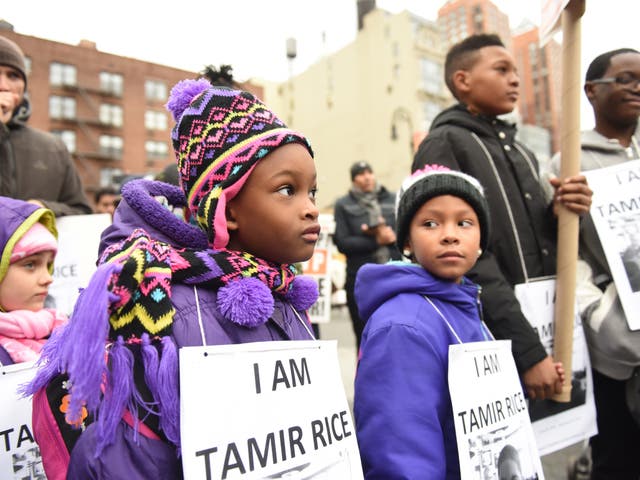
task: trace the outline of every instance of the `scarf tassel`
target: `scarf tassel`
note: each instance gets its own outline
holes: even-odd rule
[[[97,420],[98,428],[98,440],[96,446],[96,458],[100,455],[103,449],[113,442],[115,431],[127,407],[135,420],[134,429],[137,433],[137,417],[135,407],[141,400],[135,398],[135,393],[133,370],[133,355],[124,343],[121,335],[112,345],[109,355],[109,368],[104,393]]]
[[[157,397],[155,397],[158,402],[160,411],[160,426],[168,440],[179,448],[180,446],[180,433],[179,394],[179,379],[178,356],[177,350],[173,341],[170,337],[167,336],[162,338],[162,353],[159,364],[158,373],[158,380]]]

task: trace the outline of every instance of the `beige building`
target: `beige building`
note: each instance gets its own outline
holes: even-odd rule
[[[376,8],[364,17],[363,27],[358,33],[354,42],[335,53],[320,60],[303,73],[283,83],[264,86],[266,103],[278,113],[288,125],[309,137],[315,151],[319,180],[318,205],[322,208],[329,208],[339,196],[344,195],[350,186],[349,167],[353,162],[363,160],[371,164],[380,182],[392,190],[397,190],[402,180],[410,171],[414,147],[424,136],[428,127],[436,114],[452,102],[443,80],[444,47],[436,24],[404,11],[396,15]]]

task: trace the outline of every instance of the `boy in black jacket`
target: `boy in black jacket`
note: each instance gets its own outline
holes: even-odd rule
[[[412,172],[434,161],[476,177],[484,187],[492,215],[492,241],[468,275],[471,280],[481,285],[484,319],[497,339],[510,339],[515,360],[530,398],[543,399],[561,391],[562,371],[547,354],[536,333],[522,313],[513,289],[515,285],[537,277],[556,274],[556,221],[553,211],[546,201],[538,173],[538,163],[533,153],[515,140],[516,127],[496,118],[515,109],[519,94],[519,78],[513,57],[497,35],[478,34],[468,37],[450,49],[445,60],[445,83],[459,103],[441,112],[434,120],[429,133],[415,155]],[[583,175],[563,179],[554,179],[551,184],[555,190],[554,205],[561,203],[575,213],[584,214],[589,211],[592,193]]]

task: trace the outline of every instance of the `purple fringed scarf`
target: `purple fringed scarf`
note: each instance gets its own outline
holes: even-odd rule
[[[242,252],[186,249],[153,240],[143,230],[137,229],[126,239],[106,249],[101,257],[97,270],[77,301],[70,322],[56,333],[44,347],[37,376],[25,390],[25,394],[32,394],[44,387],[57,375],[64,372],[69,376],[71,398],[67,415],[68,420],[79,419],[83,405],[96,419],[99,434],[96,455],[112,442],[117,425],[127,408],[136,420],[139,409],[159,416],[160,428],[168,440],[179,448],[179,379],[177,350],[171,336],[174,309],[171,302],[171,284],[180,283],[218,290],[218,307],[223,315],[236,324],[249,328],[264,324],[274,312],[274,295],[279,295],[298,310],[307,310],[318,298],[317,284],[311,278],[295,277],[295,267],[287,265],[275,265]],[[153,398],[153,403],[144,402],[136,387],[133,374],[134,362],[142,362],[146,387]],[[137,357],[131,352],[134,346],[139,353]]]

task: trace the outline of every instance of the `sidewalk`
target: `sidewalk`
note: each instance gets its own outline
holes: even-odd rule
[[[332,308],[330,323],[320,325],[320,336],[322,340],[338,340],[338,352],[344,386],[350,406],[353,407],[353,382],[356,366],[356,353],[355,338],[351,326],[348,311],[346,307]],[[569,457],[580,454],[582,444],[576,444],[552,454],[542,457],[543,470],[546,480],[567,480],[566,470]]]

